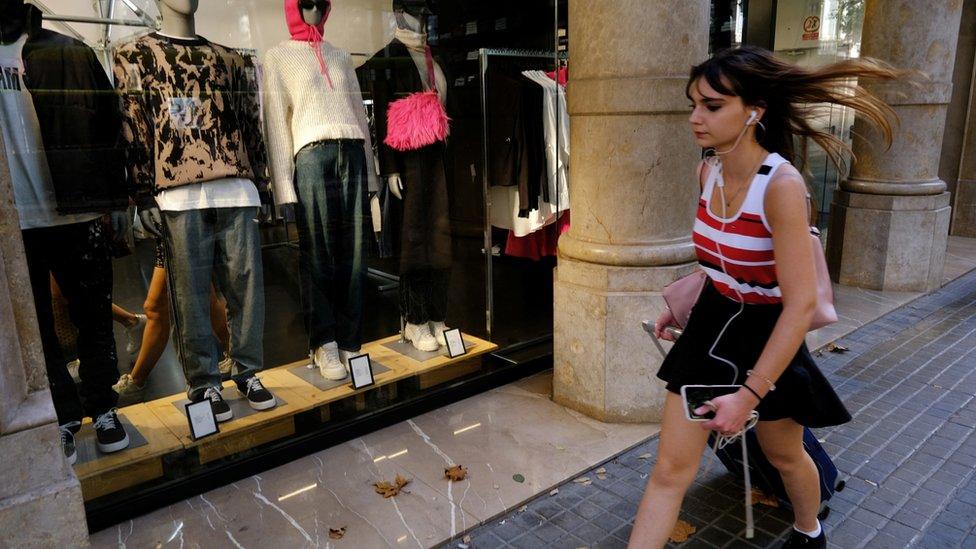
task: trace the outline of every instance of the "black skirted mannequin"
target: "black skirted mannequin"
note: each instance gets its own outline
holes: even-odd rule
[[[390,103],[415,93],[437,88],[444,102],[447,89],[441,89],[445,80],[435,57],[436,82],[428,82],[428,75],[419,70],[410,48],[417,50],[418,44],[407,45],[399,38],[395,38],[357,70],[364,98],[374,100],[377,153],[381,175],[391,187],[400,187],[393,193],[402,195],[403,205],[399,255],[400,259],[400,308],[406,324],[403,336],[419,349],[433,352],[443,341],[448,301],[448,289],[452,259],[450,222],[445,165],[445,145],[442,141],[413,151],[398,151],[383,143],[387,133],[387,113]],[[429,2],[402,0],[394,0],[393,6],[398,25],[398,37],[408,35],[423,42],[422,21],[430,11]]]

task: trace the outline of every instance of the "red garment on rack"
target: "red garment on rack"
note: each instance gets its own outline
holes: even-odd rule
[[[505,248],[505,254],[514,257],[520,257],[538,261],[543,257],[557,255],[557,248],[559,237],[570,229],[570,212],[567,210],[562,213],[557,221],[548,225],[537,231],[523,237],[516,237],[513,231],[509,231],[508,237]]]
[[[558,70],[559,77],[558,78],[557,83],[562,86],[566,86],[568,82],[568,67],[560,67]],[[546,73],[549,78],[555,80],[556,71],[550,71]]]

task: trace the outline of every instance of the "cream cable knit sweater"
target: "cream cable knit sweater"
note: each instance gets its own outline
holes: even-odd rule
[[[370,134],[367,123],[359,84],[348,53],[325,42],[320,45],[334,88],[333,90],[322,73],[314,52],[306,42],[287,40],[267,52],[264,65],[264,76],[266,139],[269,154],[275,201],[279,205],[298,202],[293,182],[295,156],[301,148],[316,141],[332,139],[364,139],[369,177],[369,190],[378,189]]]

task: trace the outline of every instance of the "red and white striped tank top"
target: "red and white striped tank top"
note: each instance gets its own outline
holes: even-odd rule
[[[739,212],[730,218],[724,219],[714,214],[710,207],[710,201],[717,181],[723,176],[719,167],[712,167],[700,198],[693,233],[693,239],[699,263],[710,279],[715,288],[723,295],[737,301],[741,300],[735,290],[747,304],[774,304],[782,302],[782,295],[777,282],[771,230],[764,213],[764,196],[771,177],[786,160],[777,153],[769,153],[750,185]]]

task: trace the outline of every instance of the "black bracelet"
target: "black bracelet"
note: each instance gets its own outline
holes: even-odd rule
[[[759,402],[762,402],[763,398],[755,391],[749,386],[743,382],[742,387],[746,389],[750,392],[757,398]]]

